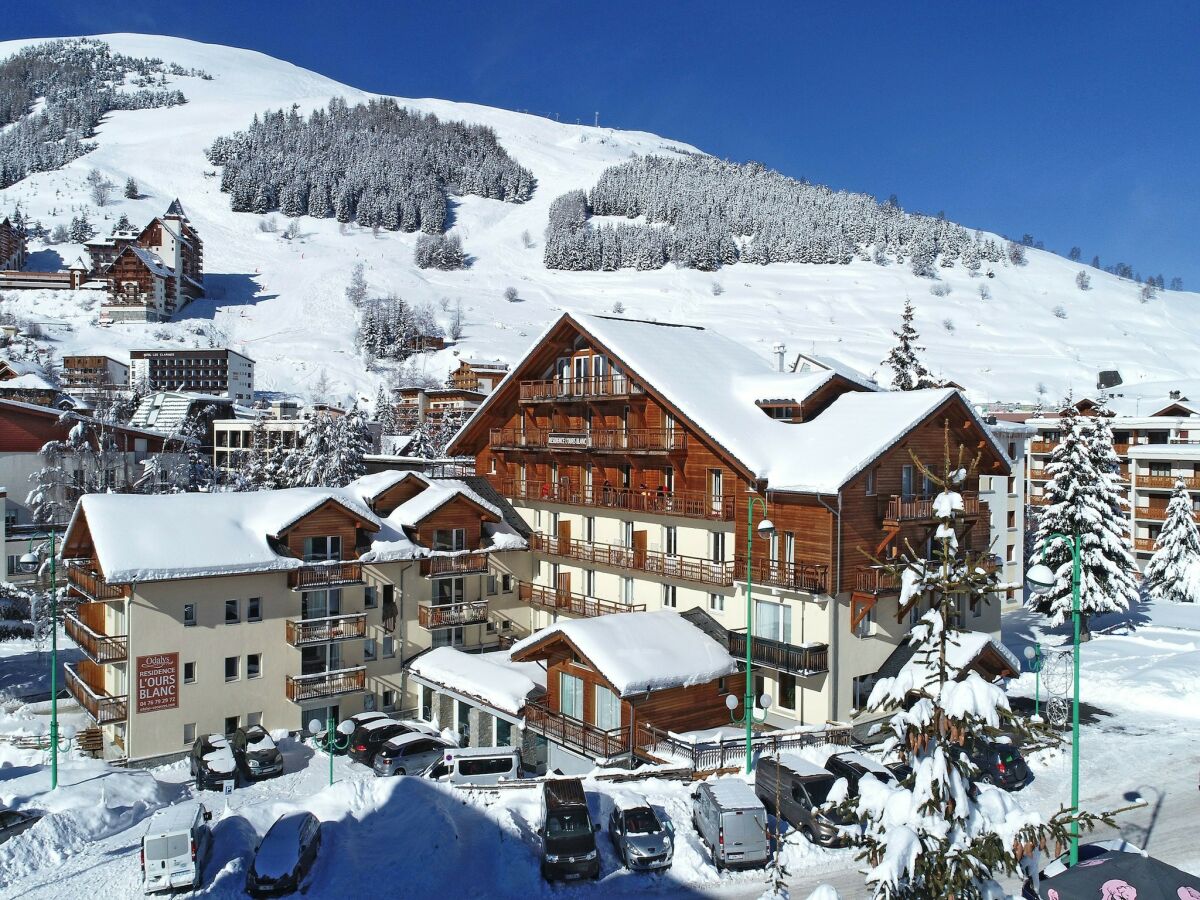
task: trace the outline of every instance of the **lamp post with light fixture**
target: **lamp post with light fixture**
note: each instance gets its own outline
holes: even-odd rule
[[[746,555],[746,631],[745,654],[745,680],[742,717],[738,719],[732,715],[737,705],[737,698],[730,694],[726,700],[733,724],[738,725],[744,724],[746,733],[745,770],[748,775],[752,770],[752,744],[755,704],[754,693],[752,651],[753,639],[753,597],[752,593],[753,579],[753,513],[756,502],[762,506],[763,517],[757,527],[758,536],[770,540],[776,528],[767,516],[767,507],[764,499],[752,494],[748,497],[747,510]],[[757,721],[765,721],[766,711],[772,699],[764,694],[760,701],[764,716]]]
[[[318,745],[322,745],[327,753],[329,761],[329,785],[334,784],[334,754],[336,750],[343,750],[348,748],[351,736],[355,726],[351,720],[345,720],[335,727],[331,709],[327,715],[327,720],[323,730],[320,720],[315,718],[309,722],[308,729]]]
[[[51,616],[51,663],[50,684],[51,716],[49,737],[51,757],[51,790],[56,789],[58,781],[58,765],[59,737],[57,699],[57,597],[55,532],[51,530],[46,533],[31,536],[28,552],[20,557],[19,566],[24,573],[36,573],[41,564],[41,555],[33,550],[33,540],[49,537],[49,561]]]

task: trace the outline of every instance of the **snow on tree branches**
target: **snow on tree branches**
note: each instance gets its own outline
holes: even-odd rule
[[[293,486],[341,487],[366,473],[364,458],[372,450],[372,438],[363,414],[356,405],[343,416],[320,414],[314,416],[305,432],[300,446],[292,458]]]
[[[1166,510],[1166,517],[1162,530],[1155,541],[1155,551],[1145,569],[1143,587],[1148,596],[1169,602],[1182,603],[1200,603],[1200,532],[1197,528],[1191,496],[1182,478],[1176,484]]]
[[[937,387],[938,383],[920,360],[918,353],[926,349],[917,343],[920,337],[913,323],[914,317],[914,309],[910,299],[906,298],[900,331],[893,332],[897,342],[882,363],[893,370],[893,387],[898,390],[905,391]]]

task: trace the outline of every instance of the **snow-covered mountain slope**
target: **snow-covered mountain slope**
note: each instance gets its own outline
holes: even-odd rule
[[[59,353],[90,351],[121,355],[130,347],[224,342],[258,360],[258,388],[308,394],[324,369],[335,396],[372,397],[385,372],[369,370],[354,346],[355,312],[343,296],[353,263],[363,262],[372,295],[397,294],[410,301],[463,306],[467,323],[461,342],[423,360],[430,373],[443,378],[457,354],[516,359],[558,311],[609,312],[620,302],[626,316],[709,325],[769,355],[772,344],[833,355],[868,372],[876,370],[892,341],[905,295],[913,298],[930,368],[966,386],[977,399],[1032,399],[1041,383],[1051,396],[1092,388],[1097,369],[1117,368],[1128,382],[1200,377],[1200,295],[1166,291],[1144,304],[1137,284],[1088,268],[1092,289],[1080,292],[1074,281],[1081,265],[1031,248],[1025,266],[996,265],[994,278],[973,277],[961,266],[939,271],[947,296],[930,295],[931,280],[914,277],[905,265],[734,265],[715,273],[679,270],[599,272],[547,271],[542,264],[542,236],[550,201],[568,189],[590,187],[604,168],[634,155],[696,149],[649,134],[565,124],[493,108],[436,100],[401,100],[405,105],[449,119],[489,124],[509,153],[539,179],[533,200],[520,206],[469,196],[452,202],[454,226],[474,264],[461,271],[418,270],[411,261],[417,235],[343,227],[331,219],[300,218],[300,239],[291,241],[259,229],[260,216],[233,212],[203,151],[215,137],[246,127],[255,113],[296,104],[303,114],[339,95],[354,103],[373,96],[260,53],[172,38],[124,34],[100,36],[117,51],[205,69],[214,79],[169,78],[189,101],[185,106],[110,113],[98,130],[97,149],[59,171],[36,174],[0,192],[0,214],[17,204],[49,228],[91,205],[83,178],[96,167],[119,186],[132,175],[145,198],[115,200],[90,215],[103,234],[122,213],[141,224],[178,196],[205,242],[207,298],[191,305],[170,325],[97,327],[94,292],[8,292],[4,309],[42,324]],[[75,259],[81,247],[36,245],[33,267],[50,269]],[[0,42],[1,58],[34,41]],[[506,302],[503,293],[515,287],[521,302]]]

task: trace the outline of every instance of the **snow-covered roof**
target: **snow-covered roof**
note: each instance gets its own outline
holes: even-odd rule
[[[819,777],[832,775],[826,769],[798,753],[790,752],[782,752],[777,755],[778,762],[800,777]]]
[[[974,631],[955,631],[946,644],[946,660],[947,670],[956,675],[964,673],[985,650],[990,648],[1002,658],[1015,675],[1023,671],[1020,661],[1001,641],[984,632]],[[913,655],[900,670],[900,679],[907,679],[915,686],[919,687],[928,683],[937,676],[938,657],[919,652]]]
[[[422,654],[411,662],[408,668],[415,680],[447,689],[513,716],[520,716],[527,700],[545,692],[546,672],[538,663],[514,662],[507,651],[468,654],[451,647],[439,647]]]
[[[489,359],[491,360],[467,358],[460,361],[473,369],[486,370],[507,371],[509,364],[503,360],[495,359]]]
[[[753,789],[746,781],[736,777],[723,777],[708,783],[714,798],[723,809],[750,809],[762,807],[762,802],[757,797]]]
[[[147,827],[147,834],[152,836],[159,834],[188,830],[194,823],[201,804],[197,801],[186,801],[168,806],[158,810],[150,817]]]
[[[153,275],[164,278],[174,278],[174,270],[165,264],[157,253],[135,245],[130,245],[121,253],[131,252],[142,262]]]
[[[0,381],[0,390],[56,390],[55,386],[42,375],[35,372],[29,372],[4,381]]]
[[[370,503],[387,491],[408,479],[414,478],[427,485],[430,479],[418,472],[411,470],[386,469],[378,472],[366,474],[352,481],[346,486],[346,490],[351,491],[360,496],[364,502]]]
[[[856,383],[873,390],[879,390],[880,386],[873,378],[855,369],[835,358],[818,354],[802,352],[798,354],[792,370],[798,374],[803,374],[818,369],[822,369],[834,372]]]
[[[131,424],[138,426],[151,426],[160,431],[167,433],[177,432],[186,419],[193,405],[197,403],[206,403],[227,406],[233,406],[233,401],[228,397],[217,396],[177,391],[160,391],[143,398],[130,420]]]
[[[737,671],[737,663],[724,647],[673,610],[650,612],[617,613],[598,617],[558,622],[518,642],[512,649],[513,658],[518,659],[543,642],[561,636],[570,642],[612,686],[621,697],[649,691],[704,684]]]
[[[109,582],[119,583],[259,572],[287,571],[304,565],[302,560],[282,554],[270,539],[330,500],[376,528],[381,522],[365,505],[348,493],[334,489],[307,487],[273,491],[152,495],[86,494],[81,498],[67,531],[72,534],[81,516],[85,517],[101,569]]]
[[[1129,447],[1126,455],[1132,459],[1195,460],[1200,460],[1200,444],[1194,443],[1170,443],[1168,444],[1136,444]]]

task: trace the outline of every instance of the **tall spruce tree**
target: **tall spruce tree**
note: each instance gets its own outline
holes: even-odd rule
[[[1148,596],[1169,602],[1182,603],[1200,603],[1200,532],[1197,528],[1191,497],[1185,483],[1181,479],[1177,481],[1167,508],[1164,525],[1155,543],[1155,551],[1145,569],[1143,587]]]
[[[893,387],[898,390],[905,391],[936,387],[937,383],[921,361],[917,353],[926,349],[918,344],[919,335],[913,323],[914,317],[914,309],[910,299],[906,298],[900,331],[893,332],[897,342],[882,363],[893,370]]]

